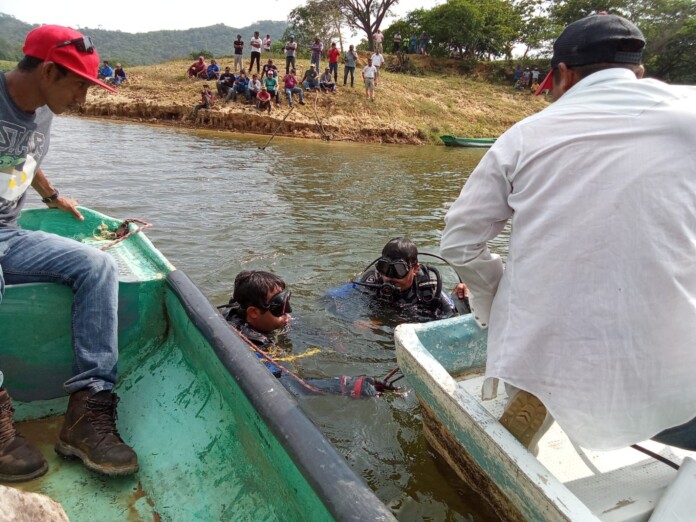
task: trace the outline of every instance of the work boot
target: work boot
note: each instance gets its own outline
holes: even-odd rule
[[[87,390],[71,393],[63,427],[54,450],[63,457],[76,457],[82,460],[86,467],[94,471],[111,476],[131,475],[138,470],[137,455],[131,447],[124,443],[116,428],[118,396],[107,389],[91,396]]]
[[[17,433],[13,421],[14,410],[11,399],[6,390],[0,388],[0,482],[18,482],[31,480],[46,473],[48,465],[42,454]]]
[[[514,390],[510,396],[504,412],[499,421],[520,443],[536,456],[538,452],[538,442],[551,426],[553,422],[553,417],[549,415],[545,406],[537,397],[523,390]]]

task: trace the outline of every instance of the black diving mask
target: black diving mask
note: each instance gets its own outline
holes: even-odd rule
[[[407,276],[412,267],[406,261],[402,260],[393,261],[387,258],[380,258],[375,265],[376,270],[383,276],[393,279],[402,279]]]
[[[268,310],[274,317],[280,317],[287,313],[291,313],[292,309],[290,303],[291,292],[289,290],[285,290],[273,296],[265,306],[261,307],[264,310]]]

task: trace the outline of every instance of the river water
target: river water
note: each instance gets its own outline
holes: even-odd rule
[[[177,268],[184,270],[214,304],[227,303],[236,273],[244,269],[266,269],[281,275],[292,290],[293,322],[280,341],[296,356],[292,367],[303,376],[366,375],[383,376],[396,366],[392,324],[349,320],[327,307],[321,297],[327,289],[339,287],[357,276],[380,252],[387,239],[407,234],[423,252],[437,253],[445,213],[485,150],[424,146],[396,146],[276,139],[264,150],[268,137],[185,131],[156,127],[61,117],[54,122],[50,152],[43,169],[58,189],[90,207],[117,218],[139,218],[153,224],[146,234]],[[492,513],[424,442],[417,399],[403,380],[403,393],[365,401],[333,396],[299,397],[301,406],[400,521],[493,520]],[[439,265],[447,288],[452,289],[457,276],[445,266]],[[43,206],[33,191],[27,207]],[[505,237],[492,248],[505,255]]]

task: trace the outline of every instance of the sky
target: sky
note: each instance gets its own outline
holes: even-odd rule
[[[205,0],[201,6],[186,1],[136,0],[127,0],[87,2],[81,0],[0,0],[0,12],[11,15],[24,22],[34,24],[43,23],[65,25],[75,28],[82,27],[97,28],[135,33],[162,30],[175,30],[209,26],[220,23],[237,28],[246,27],[260,20],[284,21],[293,8],[304,4],[304,0]],[[422,8],[430,9],[445,0],[400,0],[392,10],[398,18],[415,9]],[[382,26],[387,27],[390,23],[388,19]]]

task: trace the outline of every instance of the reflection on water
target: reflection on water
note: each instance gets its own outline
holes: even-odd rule
[[[242,269],[268,269],[282,276],[293,290],[293,325],[281,340],[296,356],[318,347],[320,353],[294,360],[294,369],[304,376],[360,375],[385,376],[396,364],[392,337],[394,321],[353,321],[327,309],[324,293],[357,277],[379,254],[389,237],[408,235],[423,252],[437,253],[446,210],[485,151],[424,146],[385,146],[275,139],[266,150],[259,150],[268,138],[201,133],[57,117],[52,137],[51,149],[43,168],[60,191],[99,211],[120,218],[136,217],[155,224],[147,234],[174,265],[186,272],[215,305],[228,301],[235,275]],[[354,467],[401,520],[491,520],[491,515],[424,442],[417,401],[406,382],[405,393],[376,400],[353,400],[345,397],[327,396],[300,398],[303,408]],[[438,265],[448,290],[453,287],[457,276],[445,266]],[[505,256],[505,238],[494,247]],[[30,206],[43,206],[32,192]]]

